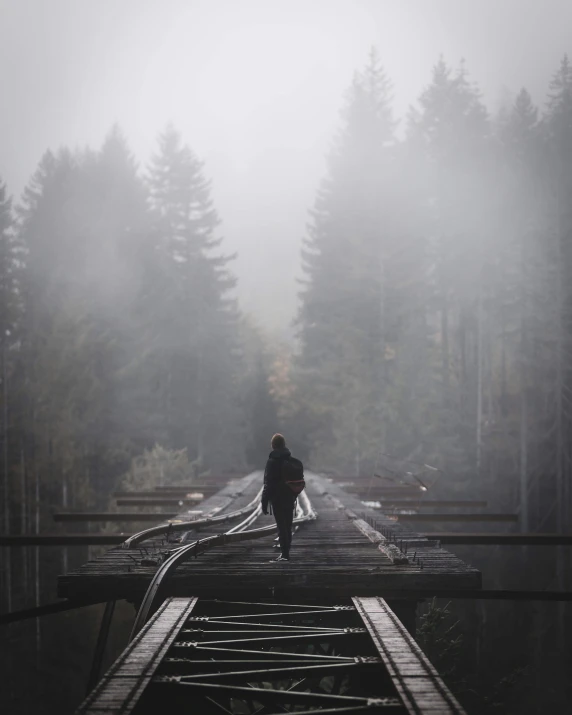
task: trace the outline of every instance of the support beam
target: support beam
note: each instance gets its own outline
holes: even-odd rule
[[[132,506],[155,507],[162,506],[171,507],[192,506],[203,501],[203,495],[194,498],[182,497],[143,497],[117,498],[116,502],[118,506]]]
[[[116,545],[121,543],[131,535],[122,532],[117,534],[37,534],[15,535],[0,535],[0,546],[22,547],[27,546],[59,546],[82,545]]]
[[[56,512],[53,516],[54,521],[61,522],[117,521],[146,522],[162,523],[177,516],[177,512],[155,513],[131,512]]]
[[[91,669],[87,685],[86,694],[89,694],[99,680],[103,658],[105,653],[109,632],[116,602],[114,601],[107,602],[103,613],[97,640]]]
[[[497,589],[491,590],[469,589],[413,589],[382,589],[385,600],[396,599],[421,600],[431,598],[475,600],[533,601],[572,602],[572,591],[512,590]]]
[[[518,522],[518,515],[506,513],[484,513],[476,514],[470,513],[462,514],[440,513],[416,513],[412,514],[385,514],[386,518],[402,522],[445,521],[474,522],[500,521],[503,522]]]
[[[453,507],[482,508],[487,507],[488,501],[470,500],[430,500],[421,498],[416,500],[412,498],[407,499],[391,498],[372,499],[364,497],[364,501],[373,502],[377,501],[381,502],[381,507],[372,507],[375,508],[382,508],[395,506],[405,508],[409,507],[414,508],[420,508],[427,507],[431,508],[440,507]]]
[[[338,485],[348,493],[352,494],[359,493],[363,493],[368,494],[371,499],[394,497],[405,498],[412,498],[421,497],[427,492],[419,488],[403,487],[383,488],[377,487],[370,489],[365,484],[355,484],[347,485],[343,484]]]
[[[208,491],[217,492],[227,485],[227,483],[233,479],[239,479],[243,477],[234,475],[236,476],[213,478],[213,481],[209,481],[200,483],[191,483],[187,485],[159,485],[154,488],[156,492],[182,492],[186,493],[192,491]]]
[[[543,546],[566,545],[572,545],[572,534],[538,533],[522,533],[514,534],[492,533],[465,533],[443,532],[434,532],[427,534],[428,538],[435,539],[443,544],[472,545],[538,545]]]
[[[163,499],[191,498],[187,495],[194,494],[210,495],[219,491],[221,488],[213,487],[206,488],[203,486],[198,488],[190,487],[168,490],[159,490],[157,489],[152,491],[148,490],[136,491],[115,491],[112,495],[115,499],[122,498],[140,498]]]
[[[444,532],[428,532],[426,536],[429,540],[428,545],[432,545],[436,542],[443,544],[468,545],[535,545],[539,546],[572,545],[572,534],[538,533],[520,533],[516,534],[494,533],[466,533]],[[90,533],[52,534],[0,535],[0,546],[22,547],[29,546],[62,546],[85,545],[117,545],[123,543],[131,534],[121,532],[116,534],[96,534]],[[410,540],[404,539],[408,544]]]
[[[465,715],[465,711],[450,692],[436,670],[400,621],[389,607],[384,599],[375,597],[367,598],[353,597],[353,601],[395,686],[409,714],[414,715],[423,712],[434,712],[440,715]]]
[[[98,600],[90,601],[83,601],[63,600],[63,601],[8,613],[4,614],[0,614],[0,625],[6,624],[19,621],[67,611],[89,606],[102,602]]]
[[[197,598],[185,598],[181,599],[168,599],[161,607],[129,647],[123,653],[79,708],[77,713],[124,713],[131,712],[139,700],[181,627],[192,611],[196,603]]]

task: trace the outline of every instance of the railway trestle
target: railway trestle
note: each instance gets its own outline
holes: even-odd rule
[[[255,602],[188,598],[168,598],[87,698],[77,712],[82,715],[132,713],[136,715],[153,715],[167,705],[188,712],[204,714],[268,715],[287,712],[306,713],[425,713],[451,715],[464,712],[413,639],[382,598],[355,597],[340,604],[278,602],[270,600]]]

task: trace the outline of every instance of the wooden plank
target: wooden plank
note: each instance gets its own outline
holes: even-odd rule
[[[386,515],[391,519],[405,522],[434,521],[485,522],[489,521],[518,522],[518,515],[507,513],[466,513],[462,514],[440,513],[417,513],[413,514],[396,514]]]
[[[234,476],[215,478],[211,481],[198,483],[191,483],[187,485],[159,485],[153,488],[155,491],[160,493],[169,492],[179,492],[200,491],[207,491],[216,492],[220,490],[232,481],[239,482],[243,477],[243,475],[234,475]]]
[[[432,598],[472,600],[496,600],[519,601],[535,601],[568,602],[572,601],[572,591],[550,591],[494,589],[490,590],[480,589],[475,590],[467,589],[453,589],[449,588],[443,589],[438,588],[425,590],[412,588],[413,589],[382,590],[386,599],[407,599],[422,600],[428,598]]]
[[[373,495],[383,497],[402,497],[400,498],[411,497],[413,498],[423,496],[426,492],[418,488],[412,487],[389,487],[385,488],[381,487],[373,487],[370,489],[365,485],[358,485],[354,484],[348,485],[342,482],[340,485],[347,493],[367,493],[373,497]]]
[[[270,596],[273,590],[290,598],[319,596],[327,588],[334,597],[382,595],[401,598],[408,591],[422,594],[423,599],[438,589],[475,590],[481,587],[481,576],[478,570],[467,566],[460,558],[438,547],[438,542],[410,530],[408,526],[364,506],[359,499],[316,475],[309,473],[307,491],[318,514],[317,520],[300,527],[294,537],[290,562],[276,564],[273,536],[258,541],[222,545],[178,566],[165,585],[167,596],[183,596],[191,592],[198,596],[212,597],[229,587],[242,597]],[[114,549],[58,579],[58,595],[78,599],[96,595],[102,600],[142,598],[166,552],[172,548],[161,534],[142,543],[139,548]],[[225,489],[200,505],[205,512],[213,504],[233,510],[252,502],[263,478],[260,471]],[[221,533],[225,528],[220,525],[203,526],[198,534],[179,535],[185,542]],[[404,554],[409,563],[395,564],[379,547],[379,543]],[[274,523],[272,516],[259,516],[254,528]],[[358,528],[363,520],[367,533]],[[156,514],[149,516],[158,520],[165,516]]]
[[[406,555],[395,545],[389,543],[385,537],[366,522],[361,519],[353,519],[352,522],[356,528],[368,538],[371,542],[376,544],[381,552],[384,553],[391,562],[396,565],[404,565],[410,563]]]
[[[429,537],[445,544],[493,545],[540,545],[544,546],[553,545],[572,545],[572,534],[538,533],[521,533],[515,534],[493,533],[465,533],[443,532],[433,532],[428,535]]]
[[[440,507],[456,507],[479,508],[487,507],[488,501],[478,500],[433,500],[421,498],[415,499],[384,498],[380,500],[371,499],[364,501],[377,502],[381,502],[381,507],[375,506],[371,508],[382,508],[394,506],[399,507],[405,507],[418,508],[427,507],[431,508]]]
[[[167,651],[196,604],[197,597],[171,598],[166,601],[108,671],[97,686],[76,711],[78,715],[98,714],[115,715],[128,715],[132,712]]]
[[[446,686],[433,666],[414,640],[384,600],[378,597],[369,598],[353,597],[352,599],[388,671],[390,676],[410,715],[421,715],[425,713],[433,713],[441,715],[466,715],[464,710]]]
[[[159,513],[129,512],[57,512],[52,515],[55,522],[78,522],[101,521],[113,521],[152,522],[158,524],[177,516],[177,512]]]
[[[113,492],[112,496],[115,498],[153,498],[151,499],[161,498],[176,499],[180,497],[186,497],[190,494],[198,493],[211,495],[215,492],[220,491],[220,487],[198,488],[187,487],[176,490],[156,490],[129,491],[121,490]]]
[[[118,506],[138,506],[151,507],[164,506],[173,507],[188,505],[194,505],[204,500],[202,494],[196,498],[182,497],[132,497],[116,498],[116,502]]]
[[[0,546],[12,546],[17,547],[34,545],[35,546],[86,545],[116,545],[122,543],[130,534],[118,533],[120,534],[48,534],[0,535]]]

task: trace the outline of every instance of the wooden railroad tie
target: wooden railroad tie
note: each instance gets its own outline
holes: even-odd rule
[[[160,523],[173,518],[177,516],[177,512],[160,513],[128,512],[57,512],[52,515],[55,522],[70,522],[74,521],[78,522],[101,521],[116,521],[149,522]]]
[[[116,501],[118,506],[141,506],[150,507],[163,506],[174,507],[188,505],[194,505],[203,501],[203,495],[192,498],[187,496],[183,497],[146,497],[140,498],[136,497],[126,498],[117,498]]]
[[[470,500],[433,500],[420,498],[416,500],[411,498],[407,499],[384,498],[380,500],[378,499],[369,499],[364,497],[363,501],[370,502],[381,502],[381,507],[374,507],[372,508],[399,507],[421,508],[426,507],[432,508],[439,507],[457,507],[478,508],[487,507],[488,501]]]
[[[494,533],[430,532],[421,538],[428,538],[430,543],[438,542],[442,544],[465,545],[488,545],[543,546],[572,545],[572,534],[542,533],[520,533],[516,534]],[[131,535],[125,533],[113,534],[78,533],[64,534],[53,534],[7,534],[0,535],[0,546],[10,546],[14,547],[29,546],[107,545],[118,545]],[[405,538],[404,543],[408,544],[412,543],[410,539]]]
[[[176,517],[179,512],[168,512],[71,512],[56,512],[53,516],[55,522],[88,521],[154,521],[158,523]],[[484,522],[491,521],[518,522],[517,514],[477,513],[454,514],[448,513],[422,513],[404,514],[386,513],[385,517],[393,521],[439,521]]]

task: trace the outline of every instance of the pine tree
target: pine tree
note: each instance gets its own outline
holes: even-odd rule
[[[428,320],[433,327],[438,369],[435,375],[436,402],[433,406],[433,433],[425,437],[433,445],[434,461],[446,464],[460,476],[478,468],[482,458],[483,390],[483,374],[485,353],[483,308],[487,290],[483,281],[488,242],[492,236],[486,221],[490,217],[481,204],[487,200],[487,180],[490,175],[490,156],[488,119],[478,91],[468,80],[464,65],[455,73],[441,58],[433,70],[432,82],[419,98],[419,109],[413,109],[409,115],[408,138],[409,152],[421,157],[420,222],[427,235],[427,272],[432,290]]]
[[[555,463],[557,493],[558,529],[565,530],[570,524],[572,513],[572,448],[569,437],[572,430],[572,292],[570,286],[570,276],[572,272],[572,209],[570,202],[572,185],[572,66],[566,54],[550,84],[547,115],[545,121],[552,168],[551,174],[554,202],[552,209],[554,220],[555,245],[556,311],[558,321],[556,342],[555,423],[556,428]]]
[[[541,441],[547,427],[547,419],[540,406],[543,402],[541,392],[546,376],[546,365],[539,362],[535,346],[546,343],[546,331],[551,319],[544,303],[549,264],[544,255],[541,197],[543,193],[542,148],[538,111],[526,89],[521,89],[510,109],[498,121],[498,136],[501,142],[500,153],[506,170],[497,176],[497,186],[502,187],[504,211],[501,217],[502,237],[497,244],[500,268],[499,280],[494,298],[501,349],[499,386],[497,390],[503,434],[494,448],[505,455],[505,482],[510,482],[513,470],[510,465],[518,464],[517,489],[522,531],[530,531],[532,512],[529,501],[529,493],[533,494],[537,507],[543,502],[540,490],[541,475],[545,474],[546,466],[535,455],[541,454],[535,445]]]
[[[168,429],[174,448],[186,447],[192,460],[202,465],[242,463],[240,422],[237,410],[238,388],[236,352],[238,348],[238,315],[235,303],[228,293],[236,284],[228,269],[228,263],[234,257],[213,254],[223,240],[215,235],[220,221],[211,199],[210,184],[204,177],[202,163],[182,141],[177,131],[170,125],[159,138],[159,152],[153,157],[149,170],[150,205],[156,217],[156,250],[169,285],[168,291],[159,299],[158,315],[166,316],[159,341],[163,355],[162,361],[166,371],[160,379],[165,386]]]
[[[14,369],[14,359],[13,355],[19,325],[20,309],[17,280],[17,267],[18,251],[13,226],[13,216],[11,199],[7,193],[6,185],[0,180],[0,371],[1,391],[0,395],[1,415],[0,419],[1,429],[1,463],[2,485],[1,490],[3,502],[2,518],[4,533],[10,533],[11,527],[10,515],[12,502],[10,471],[13,456],[11,451],[10,429],[14,427],[11,411],[12,385],[12,376]],[[5,586],[5,606],[8,612],[12,607],[12,570],[10,550],[6,549],[2,579]]]
[[[284,432],[288,434],[288,444],[291,445],[291,434],[279,420],[277,401],[272,393],[271,378],[273,352],[282,352],[282,346],[272,352],[265,343],[261,332],[250,319],[243,317],[240,326],[240,340],[242,348],[242,362],[244,373],[241,382],[241,409],[243,416],[245,440],[245,455],[249,465],[258,469],[269,449],[270,439],[273,432]]]
[[[305,280],[299,317],[301,352],[297,367],[306,407],[315,413],[308,421],[315,423],[313,458],[321,464],[363,472],[371,468],[375,452],[383,441],[382,418],[385,369],[383,357],[385,348],[388,304],[384,279],[384,259],[389,245],[388,228],[390,224],[391,204],[389,188],[394,167],[394,124],[391,111],[390,83],[380,65],[376,53],[372,51],[367,68],[354,78],[342,115],[343,126],[329,159],[329,174],[318,193],[302,255]]]
[[[57,156],[47,153],[24,195],[20,234],[26,253],[23,287],[25,314],[22,347],[22,370],[29,394],[26,422],[27,445],[25,450],[29,471],[44,479],[43,489],[52,489],[52,501],[59,499],[58,490],[65,504],[79,494],[95,496],[100,502],[107,499],[117,477],[126,470],[134,446],[147,446],[128,411],[131,395],[122,373],[133,358],[135,327],[130,315],[139,292],[141,244],[147,213],[144,190],[131,157],[118,130],[113,130],[100,153],[75,154],[63,149]]]
[[[102,409],[94,413],[88,427],[91,437],[102,441],[105,458],[100,464],[95,454],[90,460],[93,479],[108,485],[104,492],[108,494],[114,482],[125,470],[132,455],[152,446],[159,437],[155,430],[152,388],[142,364],[142,339],[147,336],[148,317],[143,307],[149,284],[155,282],[157,271],[153,269],[153,247],[150,215],[147,204],[147,192],[143,179],[139,176],[137,164],[119,127],[113,126],[99,151],[85,166],[85,204],[82,210],[86,227],[86,243],[90,248],[88,294],[93,295],[94,309],[84,324],[89,336],[86,342],[98,345],[98,351],[94,352],[91,373],[100,377],[93,387]],[[105,367],[97,371],[96,362]]]

